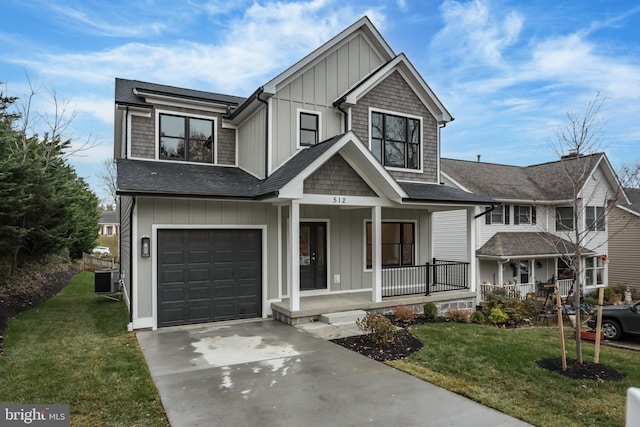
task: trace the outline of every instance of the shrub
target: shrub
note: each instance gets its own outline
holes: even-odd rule
[[[488,317],[489,320],[492,324],[497,325],[504,325],[509,319],[507,315],[502,309],[498,307],[494,307],[491,311]]]
[[[516,325],[520,325],[524,323],[528,322],[534,317],[535,313],[534,307],[532,302],[528,300],[511,299],[501,308],[505,313],[508,316],[508,320],[513,321]]]
[[[434,319],[436,318],[438,314],[438,310],[436,306],[433,302],[428,302],[423,305],[423,312],[425,319],[430,320]]]
[[[402,323],[410,323],[414,319],[415,315],[415,311],[412,307],[402,306],[398,306],[393,308],[393,314],[396,321]]]
[[[472,323],[481,324],[485,323],[485,316],[483,312],[481,311],[476,311],[471,314],[470,319]]]
[[[377,313],[375,314],[367,314],[364,318],[356,320],[356,325],[366,334],[370,336],[372,340],[378,343],[393,341],[396,329],[389,319],[381,314]]]
[[[469,321],[469,313],[467,310],[453,309],[448,311],[448,316],[447,314],[448,319],[454,322],[459,323],[468,323]]]

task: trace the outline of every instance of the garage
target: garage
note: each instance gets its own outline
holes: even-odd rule
[[[261,230],[251,229],[158,229],[158,285],[157,299],[158,327],[258,317],[261,317],[262,283],[262,237]]]

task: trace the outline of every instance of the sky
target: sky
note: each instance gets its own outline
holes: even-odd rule
[[[523,166],[557,160],[556,131],[567,126],[567,113],[582,118],[589,104],[597,98],[603,101],[598,115],[603,131],[598,147],[605,152],[614,168],[640,160],[640,4],[630,0],[547,0],[525,1],[497,0],[364,0],[254,1],[186,0],[3,0],[0,28],[0,92],[21,98],[15,106],[23,108],[30,93],[35,92],[30,105],[32,130],[43,134],[58,108],[70,122],[63,136],[72,140],[75,153],[68,160],[103,202],[109,199],[103,181],[105,159],[113,158],[114,80],[119,77],[244,97],[366,14],[397,55],[403,51],[455,119],[442,132],[443,157],[491,162]]]

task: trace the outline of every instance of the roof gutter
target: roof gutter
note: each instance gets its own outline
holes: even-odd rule
[[[477,219],[490,213],[498,206],[500,205],[498,204],[492,204],[489,209],[487,209],[479,214],[475,215],[473,219]]]
[[[348,117],[347,112],[343,109],[342,105],[345,101],[346,99],[346,95],[345,95],[333,103],[334,106],[343,114],[344,120],[344,127],[343,132],[347,132],[348,124]]]

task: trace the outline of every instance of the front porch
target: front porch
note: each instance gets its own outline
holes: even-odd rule
[[[486,283],[480,284],[480,293],[481,301],[484,301],[487,293],[501,293],[510,298],[526,299],[529,294],[534,298],[539,297],[546,297],[547,293],[552,294],[555,288],[549,284],[539,282],[535,283],[521,283],[497,285]],[[566,298],[571,292],[573,283],[573,279],[564,279],[562,280],[557,280],[555,284],[560,293],[562,298]]]
[[[400,306],[411,306],[418,312],[422,312],[422,306],[428,302],[433,302],[438,308],[438,313],[445,316],[449,309],[457,309],[474,310],[476,303],[476,292],[468,290],[463,290],[438,292],[430,295],[415,295],[392,297],[386,297],[379,302],[372,301],[371,292],[359,292],[300,297],[300,309],[295,311],[290,310],[290,302],[288,298],[278,302],[271,303],[273,318],[291,325],[296,325],[318,321],[322,314],[345,311],[360,310],[387,313],[392,311],[393,307]]]

